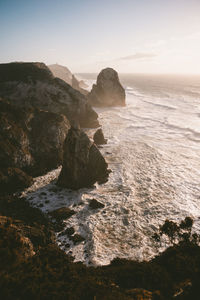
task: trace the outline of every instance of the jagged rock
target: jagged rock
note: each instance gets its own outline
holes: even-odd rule
[[[21,169],[29,174],[34,176],[42,174],[60,165],[62,161],[63,151],[63,143],[67,134],[70,125],[65,116],[49,112],[41,111],[37,109],[23,109],[12,105],[8,102],[0,98],[0,167],[3,168],[10,168],[9,167]]]
[[[71,208],[63,207],[58,209],[57,209],[49,213],[49,215],[55,219],[57,220],[55,221],[62,221],[62,220],[70,218],[74,213],[75,215],[75,211],[70,209]]]
[[[114,69],[110,68],[106,68],[101,71],[98,76],[96,84],[94,84],[91,91],[88,95],[88,99],[90,104],[93,106],[125,106],[125,91],[121,84],[119,80],[118,74]]]
[[[78,234],[76,234],[74,235],[69,237],[70,240],[73,241],[73,242],[75,245],[84,241],[85,239],[85,238]]]
[[[64,234],[66,234],[68,236],[72,236],[73,235],[75,231],[73,227],[70,227],[66,229],[63,233]]]
[[[103,203],[99,202],[95,199],[92,199],[89,204],[89,207],[92,209],[98,209],[106,207],[105,206]]]
[[[82,131],[78,129],[71,127],[65,140],[64,145],[64,149],[63,166],[60,174],[58,180],[57,184],[61,186],[73,189],[77,189],[85,187],[90,187],[96,182],[100,183],[104,183],[108,180],[109,172],[107,163],[98,149],[95,144],[91,142],[87,135]]]
[[[44,173],[56,167],[62,163],[63,153],[63,144],[70,126],[68,121],[65,116],[56,114],[51,112],[37,111],[34,115],[29,124],[31,128],[30,137],[30,151],[35,161],[35,165],[33,171],[34,175],[38,173],[38,167]]]
[[[94,135],[93,138],[95,144],[98,145],[106,144],[107,142],[107,141],[104,137],[104,135],[102,130],[101,128],[97,130]]]
[[[99,125],[97,120],[98,116],[88,103],[86,97],[59,78],[55,78],[46,65],[42,63],[10,63],[8,64],[0,64],[0,97],[4,97],[12,103],[19,107],[37,108],[43,110],[59,114],[64,114],[68,119],[70,121],[74,119],[78,121],[82,127],[98,127]]]
[[[0,169],[0,193],[11,193],[21,190],[30,186],[33,184],[33,180],[32,177],[31,177],[21,170],[17,168],[2,168],[4,169]]]

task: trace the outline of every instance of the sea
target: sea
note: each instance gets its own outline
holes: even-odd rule
[[[66,206],[73,208],[77,213],[65,222],[66,227],[72,227],[85,238],[85,242],[74,246],[62,232],[57,234],[57,241],[60,247],[75,258],[75,261],[82,261],[88,265],[107,265],[116,257],[138,260],[149,260],[167,247],[167,243],[161,247],[156,244],[152,237],[166,219],[179,222],[187,216],[194,218],[194,231],[200,233],[200,76],[125,74],[119,74],[120,80],[126,91],[126,107],[115,107],[95,108],[107,142],[100,150],[104,156],[112,172],[107,183],[98,185],[91,189],[83,189],[75,192],[63,189],[54,193],[53,188],[60,169],[55,170],[37,180],[34,187],[27,192],[27,197],[33,205],[41,207],[45,202],[41,195],[45,190],[49,203],[40,208],[45,212],[61,207]],[[78,74],[79,78],[83,79],[89,90],[96,81],[97,74]],[[88,203],[91,199],[95,199],[104,204],[104,208],[97,211],[90,210]],[[91,138],[95,130],[87,129],[88,134]]]

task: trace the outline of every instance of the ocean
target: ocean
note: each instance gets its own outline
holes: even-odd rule
[[[75,209],[77,213],[66,221],[66,227],[73,226],[78,233],[85,237],[86,242],[78,245],[71,245],[66,236],[60,234],[57,238],[58,244],[68,253],[74,256],[76,261],[83,261],[89,265],[106,265],[116,257],[139,260],[150,259],[164,249],[155,245],[152,236],[166,219],[179,221],[188,215],[195,219],[194,230],[200,232],[200,76],[181,76],[121,74],[120,80],[126,90],[126,107],[96,108],[105,137],[109,142],[100,149],[112,171],[107,183],[91,189],[84,189],[75,192],[60,189],[59,193],[48,192],[46,185],[54,185],[50,182],[58,176],[59,170],[52,171],[45,177],[40,177],[36,183],[36,188],[29,191],[28,197],[33,205],[39,205],[41,197],[41,191],[46,190],[50,203],[40,209],[47,211],[66,205]],[[105,204],[105,208],[98,211],[91,211],[88,206],[89,200],[94,198]],[[96,78],[96,74],[78,74],[91,88]],[[87,130],[91,137],[95,130]]]

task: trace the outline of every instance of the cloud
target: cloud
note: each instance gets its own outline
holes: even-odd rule
[[[152,58],[157,56],[157,54],[151,53],[135,53],[135,54],[119,58],[116,60],[132,60],[147,59]]]

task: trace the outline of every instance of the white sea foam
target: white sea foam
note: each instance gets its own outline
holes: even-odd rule
[[[148,259],[156,254],[158,250],[153,243],[151,236],[166,219],[179,220],[189,215],[195,219],[195,230],[200,231],[200,117],[200,99],[190,98],[186,95],[176,98],[175,94],[168,98],[155,96],[150,98],[149,94],[139,97],[127,92],[127,107],[103,108],[97,109],[105,136],[108,140],[108,144],[104,146],[101,150],[112,170],[108,182],[102,186],[97,185],[92,189],[83,189],[78,191],[56,188],[55,182],[61,169],[55,170],[44,176],[37,178],[34,185],[25,192],[31,204],[39,207],[45,212],[64,206],[72,207],[77,213],[65,221],[66,227],[74,227],[75,231],[83,236],[86,240],[78,245],[73,245],[66,236],[61,234],[57,236],[57,241],[61,248],[75,257],[76,261],[82,261],[88,264],[98,265],[107,264],[115,257],[125,257],[139,260]],[[90,210],[88,203],[94,198],[103,203],[105,207],[99,210]],[[93,131],[89,129],[88,134],[92,135]],[[168,109],[169,105],[173,109]]]

